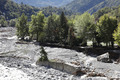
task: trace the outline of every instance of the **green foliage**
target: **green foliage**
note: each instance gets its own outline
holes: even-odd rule
[[[75,27],[77,34],[76,32],[76,36],[80,36],[83,40],[84,41],[86,42],[88,39],[90,40],[94,38],[94,33],[96,30],[95,23],[94,25],[95,20],[93,15],[90,15],[90,14],[86,12],[86,13],[83,14],[79,16],[80,15],[76,16],[75,23]]]
[[[1,27],[5,27],[8,26],[8,22],[6,20],[4,16],[1,16],[0,21]]]
[[[9,22],[9,26],[11,27],[15,27],[16,23],[16,20],[15,19],[11,19]]]
[[[37,13],[36,17],[35,15],[32,15],[30,25],[29,29],[30,27],[29,31],[31,34],[33,38],[34,35],[38,35],[36,37],[38,42],[39,40],[39,36],[41,33],[42,31],[43,33],[44,21],[44,14],[42,12],[38,12],[40,13]]]
[[[0,15],[6,16],[4,17],[8,20],[20,17],[21,14],[24,13],[26,13],[24,14],[28,16],[28,18],[29,20],[31,15],[36,13],[36,12],[40,10],[37,8],[22,4],[18,4],[10,0],[0,0]]]
[[[96,5],[102,2],[103,1],[105,0],[73,0],[72,2],[67,5],[66,6],[67,9],[73,11],[74,12],[78,12],[83,13]]]
[[[67,20],[63,12],[62,12],[60,16],[60,38],[62,41],[62,42],[66,43],[67,41],[66,42],[67,39],[69,27],[67,21]]]
[[[116,17],[119,22],[120,20],[120,15],[119,17],[120,13],[120,6],[116,6],[118,7],[110,7],[112,8],[106,7],[101,9],[94,13],[96,20],[97,20],[102,16],[105,14],[109,14],[108,15]]]
[[[118,26],[114,31],[113,36],[113,37],[116,43],[120,46],[120,22]]]
[[[112,9],[109,10],[105,12],[105,10],[108,8],[104,8],[104,9],[99,12],[101,12],[100,14],[96,13],[95,15],[97,16],[98,22],[95,22],[95,20],[94,15],[92,15],[87,12],[83,13],[85,14],[79,15],[65,16],[64,12],[62,12],[60,16],[55,14],[50,13],[52,14],[50,16],[46,17],[44,15],[41,11],[36,15],[32,15],[31,17],[31,21],[29,23],[29,29],[25,26],[28,26],[27,19],[25,15],[23,15],[18,19],[17,26],[17,33],[18,37],[23,38],[29,34],[32,40],[34,39],[40,42],[41,43],[63,43],[61,44],[72,46],[81,44],[82,45],[86,44],[88,40],[92,40],[94,45],[94,43],[98,43],[99,46],[100,42],[110,43],[113,45],[114,40],[112,35],[117,25],[117,21],[119,21],[119,19],[112,16],[120,17],[116,13],[117,12],[111,12]],[[11,19],[10,23],[11,21],[11,25],[12,24],[12,20]],[[104,16],[100,17],[102,14]],[[108,13],[104,15],[103,14],[105,13]],[[99,20],[99,17],[101,18]],[[115,8],[114,11],[116,10]],[[29,32],[27,31],[29,30]],[[95,24],[96,23],[98,24]]]
[[[109,16],[105,14],[106,15],[101,16],[97,24],[98,26],[97,30],[99,35],[102,39],[103,42],[108,43],[111,41],[111,42],[115,41],[113,39],[112,33],[113,34],[114,31],[117,26],[117,22],[116,18],[110,16],[109,18]]]
[[[11,0],[0,0],[0,15],[6,16],[4,17],[8,20],[13,19],[20,17],[21,14],[23,13],[28,16],[28,20],[30,21],[31,15],[36,14],[36,12],[41,11],[43,11],[43,14],[48,17],[50,15],[53,13],[60,15],[60,14],[62,11],[65,12],[66,15],[72,15],[72,12],[67,10],[64,8],[51,7],[49,6],[50,7],[41,8],[41,9],[31,6],[30,6],[23,4],[18,4],[14,2]],[[32,3],[33,4],[35,1],[32,2]]]
[[[106,7],[104,8],[103,8],[94,13],[96,19],[100,18],[102,16],[107,13],[111,12],[112,10],[112,8]]]
[[[25,36],[29,35],[28,34],[28,29],[27,20],[27,16],[24,15],[26,14],[22,14],[20,18],[19,17],[17,24],[16,22],[17,34],[18,38],[20,38],[24,40]]]
[[[56,39],[56,41],[60,39],[58,39],[59,35],[59,24],[60,24],[59,20],[59,16],[54,14],[54,15],[49,16],[47,20],[46,31],[45,29],[47,36],[47,41],[52,42],[54,42]]]
[[[47,17],[53,14],[55,14],[60,15],[63,11],[65,14],[66,15],[70,15],[75,14],[73,12],[65,9],[66,8],[60,8],[54,7],[48,6],[50,7],[46,7],[39,9],[44,12],[42,13]]]
[[[72,46],[76,45],[76,37],[74,33],[75,31],[73,27],[69,27],[68,33],[67,42],[69,45],[69,46],[74,47]]]
[[[41,59],[40,57],[39,61],[48,61],[47,53],[46,52],[42,46],[41,48],[41,52],[40,50],[41,55]]]
[[[38,41],[41,43],[44,43],[46,40],[46,33],[45,32],[41,32],[38,37]]]

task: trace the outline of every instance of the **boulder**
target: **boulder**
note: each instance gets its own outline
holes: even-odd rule
[[[104,53],[106,54],[103,54],[97,57],[97,61],[99,61],[107,63],[112,63],[112,62],[109,56],[109,53]]]

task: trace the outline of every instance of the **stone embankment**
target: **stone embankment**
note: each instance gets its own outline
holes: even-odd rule
[[[43,66],[50,68],[53,68],[61,71],[66,72],[73,75],[81,75],[85,74],[85,71],[81,70],[81,67],[71,64],[68,64],[63,62],[59,62],[45,61],[40,61],[42,62],[37,62],[38,65]]]

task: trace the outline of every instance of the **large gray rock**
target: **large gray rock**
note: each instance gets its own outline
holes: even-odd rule
[[[109,56],[109,53],[104,53],[106,54],[103,54],[97,57],[97,61],[99,61],[107,63],[111,63],[112,62]]]

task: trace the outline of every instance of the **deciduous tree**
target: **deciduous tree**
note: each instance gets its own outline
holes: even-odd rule
[[[106,15],[101,16],[97,24],[98,26],[97,30],[99,35],[100,35],[101,38],[103,42],[105,42],[108,47],[108,43],[111,42],[113,48],[114,41],[113,36],[114,35],[112,35],[117,26],[117,19],[113,17],[110,16],[109,18],[109,15],[105,14]]]
[[[17,35],[19,39],[20,37],[23,41],[25,37],[26,36],[28,35],[28,30],[27,19],[27,15],[26,17],[24,13],[23,13],[20,18],[19,17],[17,24],[16,22],[17,31]]]

